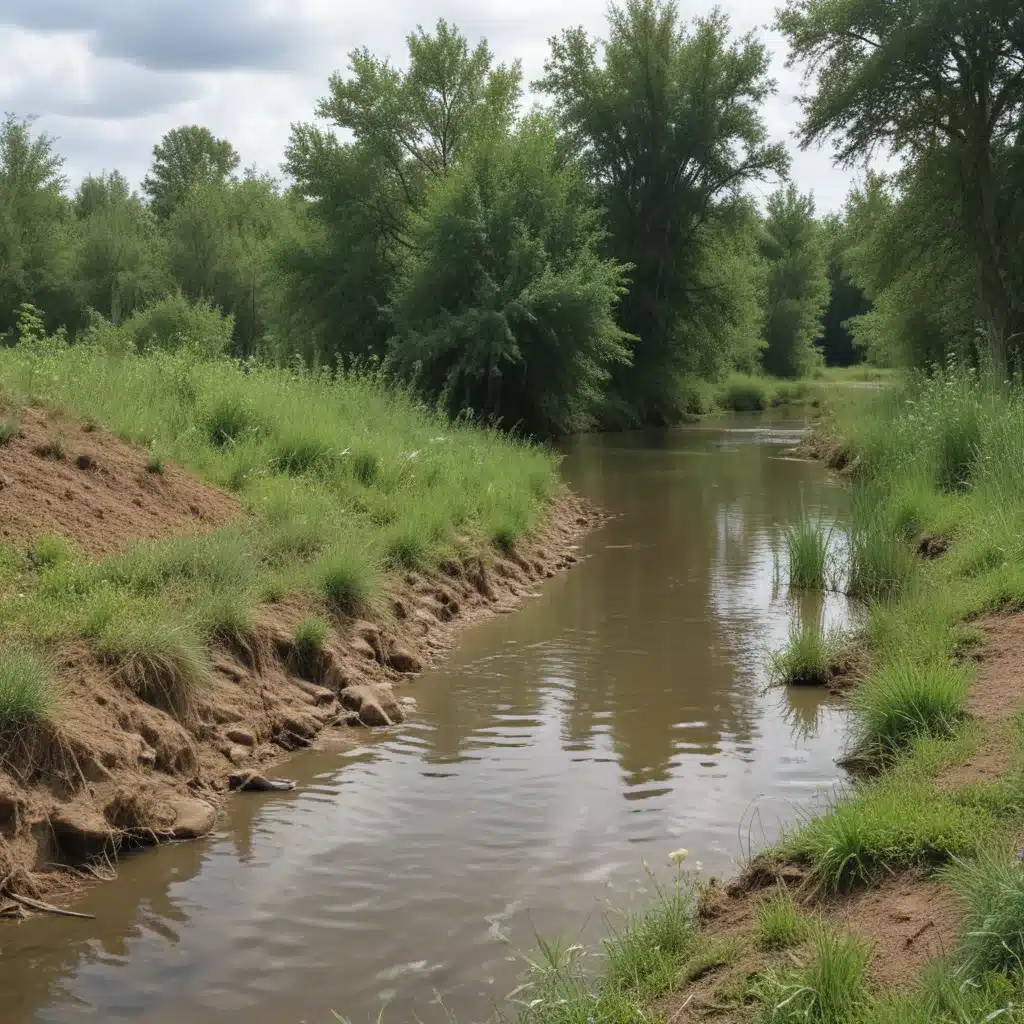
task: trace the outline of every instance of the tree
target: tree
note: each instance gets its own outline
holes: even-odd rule
[[[143,190],[149,198],[152,211],[159,220],[167,220],[192,189],[201,185],[224,184],[239,165],[240,157],[228,140],[215,138],[208,128],[192,125],[176,128],[165,134],[160,142],[154,146],[152,170],[143,181]]]
[[[407,37],[409,64],[404,73],[362,48],[350,52],[350,78],[334,73],[330,80],[330,95],[319,103],[318,115],[352,132],[356,140],[396,176],[409,206],[418,206],[427,182],[452,170],[461,155],[490,133],[502,134],[511,127],[521,92],[520,64],[493,66],[493,55],[484,39],[471,52],[467,38],[454,26],[440,18],[432,35],[419,28]]]
[[[832,214],[823,219],[822,226],[826,247],[829,285],[829,302],[824,315],[820,347],[825,363],[830,366],[848,366],[860,361],[862,354],[855,344],[849,321],[868,312],[872,305],[863,290],[851,277],[847,262],[847,253],[853,240],[848,227],[840,215]]]
[[[83,180],[76,193],[73,204],[79,227],[75,263],[75,287],[82,304],[95,310],[116,325],[147,303],[165,293],[168,288],[165,241],[158,231],[150,213],[122,175],[115,171],[108,175],[90,176]]]
[[[637,338],[632,366],[616,373],[615,388],[634,420],[659,421],[675,415],[679,375],[708,360],[706,354],[692,350],[697,339],[723,352],[723,365],[731,359],[720,340],[690,329],[690,315],[707,299],[698,281],[708,224],[727,214],[747,184],[783,171],[788,163],[783,146],[769,143],[759,106],[773,90],[767,49],[750,35],[730,42],[728,18],[718,12],[682,28],[675,3],[658,0],[627,0],[624,6],[611,8],[609,37],[599,60],[598,45],[580,29],[569,30],[553,40],[539,88],[551,94],[568,149],[581,161],[607,215],[610,254],[632,266],[630,292],[621,304],[620,323]]]
[[[764,325],[765,348],[762,356],[765,369],[770,373],[784,377],[796,377],[808,372],[821,357],[813,343],[821,336],[823,314],[827,305],[829,291],[826,254],[821,228],[814,216],[813,198],[809,195],[800,195],[793,184],[781,187],[769,197],[761,251],[768,265]]]
[[[30,303],[46,313],[53,326],[75,316],[69,287],[70,255],[73,250],[73,223],[69,206],[64,194],[63,158],[54,152],[52,138],[43,132],[32,137],[32,121],[8,114],[0,124],[0,334],[14,328],[17,309],[24,303]]]
[[[623,289],[624,267],[598,254],[603,235],[599,216],[575,170],[559,161],[554,131],[546,120],[535,116],[511,136],[490,139],[429,190],[423,214],[415,219],[414,248],[404,263],[394,290],[392,313],[396,334],[390,355],[397,369],[414,380],[429,397],[439,397],[452,415],[468,409],[480,417],[540,435],[559,434],[589,426],[601,402],[610,366],[628,360],[627,338],[614,322],[614,309]]]
[[[1019,222],[1015,182],[1022,168],[1019,145],[1024,94],[1024,9],[1017,0],[910,0],[791,0],[778,16],[778,26],[791,42],[790,62],[805,62],[808,77],[817,76],[814,91],[802,98],[805,116],[799,131],[804,146],[828,137],[835,139],[836,160],[849,165],[886,146],[914,162],[922,158],[942,159],[957,184],[956,202],[967,249],[975,268],[977,309],[988,329],[987,357],[996,373],[1005,368],[1008,338],[1020,328],[1021,306],[1014,265],[1017,238],[1009,231]]]

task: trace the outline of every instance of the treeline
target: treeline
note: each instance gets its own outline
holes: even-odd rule
[[[497,63],[485,41],[475,46],[446,22],[408,36],[408,57],[401,69],[361,49],[350,53],[347,73],[334,75],[311,123],[294,124],[282,166],[288,183],[245,169],[231,143],[196,125],[173,129],[157,145],[139,195],[117,171],[86,178],[70,197],[53,140],[11,114],[0,128],[0,331],[15,339],[20,307],[30,302],[50,330],[112,346],[194,345],[206,352],[334,365],[374,359],[448,409],[544,436],[599,425],[673,422],[680,414],[686,378],[718,379],[733,369],[796,376],[859,358],[854,339],[884,362],[903,352],[912,308],[935,318],[969,291],[962,266],[951,283],[912,263],[911,247],[891,241],[916,209],[933,218],[913,238],[925,243],[952,217],[926,190],[950,182],[929,170],[892,182],[872,177],[843,217],[817,218],[812,198],[786,182],[788,153],[768,137],[762,109],[773,89],[766,46],[753,35],[736,38],[720,12],[686,25],[671,2],[630,0],[610,12],[606,42],[571,28],[552,40],[543,75],[533,86],[543,107],[525,110],[521,67]],[[811,15],[798,4],[780,17],[800,55],[826,44],[805,39]],[[913,320],[922,351],[947,343]],[[808,140],[827,130],[812,103],[805,130]],[[757,182],[774,189],[762,211],[749,196]],[[949,312],[951,339],[970,318],[954,321],[959,306]],[[936,244],[934,259],[956,263],[948,247]]]

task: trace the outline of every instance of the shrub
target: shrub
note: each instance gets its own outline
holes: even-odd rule
[[[165,465],[162,459],[154,453],[150,453],[147,459],[146,466],[146,471],[151,474],[158,475],[163,474],[165,470]]]
[[[44,662],[29,652],[17,647],[6,645],[0,648],[0,734],[8,730],[41,717],[52,708],[53,700],[49,671]]]
[[[204,358],[219,357],[230,350],[234,325],[233,317],[224,315],[213,305],[205,302],[191,303],[179,292],[154,303],[136,313],[115,330],[139,352],[153,349],[171,351],[181,348],[191,349]]]
[[[946,738],[952,735],[963,718],[969,678],[966,668],[946,662],[916,664],[907,660],[900,660],[886,664],[875,672],[853,692],[850,699],[855,714],[858,743],[863,749],[886,756],[903,749],[920,737]]]
[[[737,412],[759,411],[765,409],[768,403],[767,388],[765,383],[756,378],[737,378],[727,382],[719,393],[717,401],[722,408]]]
[[[828,581],[831,559],[830,548],[832,531],[803,514],[800,519],[786,528],[785,537],[789,587],[824,590]]]
[[[787,644],[784,649],[771,655],[769,662],[769,674],[774,683],[792,685],[825,685],[839,668],[841,651],[846,638],[841,630],[835,629],[826,630],[810,629],[794,624],[791,628]]]
[[[66,457],[66,450],[61,438],[52,438],[39,444],[34,447],[33,451],[38,457],[54,461],[63,461]]]
[[[791,894],[785,889],[779,889],[759,905],[757,916],[757,939],[760,946],[766,950],[781,949],[801,943],[808,935],[810,923],[798,910]]]
[[[219,398],[205,416],[205,430],[210,443],[217,448],[226,448],[236,444],[248,436],[258,434],[261,430],[262,425],[259,418],[248,402],[237,396],[230,395]]]
[[[70,541],[61,535],[47,534],[37,539],[30,552],[30,557],[33,564],[41,568],[59,565],[71,560],[74,556],[74,548]]]

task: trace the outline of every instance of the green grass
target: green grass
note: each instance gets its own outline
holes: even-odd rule
[[[889,758],[922,737],[943,738],[951,737],[965,717],[965,705],[970,677],[967,668],[944,661],[918,663],[903,659],[888,662],[871,674],[849,697],[854,712],[857,744],[863,751]]]
[[[971,855],[985,839],[1000,833],[999,824],[983,808],[961,804],[953,794],[936,793],[928,782],[905,772],[894,772],[875,781],[862,784],[818,817],[812,817],[778,844],[780,855],[809,863],[816,877],[829,890],[845,889],[858,882],[871,882],[881,873],[895,868],[935,868],[953,857]]]
[[[320,651],[326,645],[330,630],[329,624],[320,618],[313,617],[305,619],[296,627],[293,638],[294,647],[301,654],[308,654]]]
[[[21,435],[21,424],[14,420],[8,419],[0,421],[0,446],[7,446]]]
[[[766,380],[755,377],[741,377],[737,376],[728,380],[721,388],[716,397],[717,403],[721,408],[737,412],[759,411],[768,407],[770,400],[769,384]]]
[[[45,663],[32,653],[14,646],[6,645],[0,648],[0,735],[12,729],[42,717],[53,708],[53,694],[49,671]]]
[[[830,576],[832,530],[805,514],[786,528],[784,536],[787,556],[787,581],[791,588],[818,590],[825,590]]]
[[[334,615],[364,615],[376,608],[389,574],[434,569],[442,560],[465,554],[484,554],[493,543],[509,549],[537,527],[558,487],[557,458],[545,449],[466,422],[453,423],[379,376],[256,366],[247,373],[229,360],[204,360],[186,351],[112,355],[88,344],[66,347],[0,348],[0,382],[14,401],[30,397],[148,448],[147,471],[160,474],[172,460],[218,486],[235,491],[243,508],[238,520],[207,535],[138,544],[119,554],[91,564],[56,538],[44,538],[0,574],[0,625],[6,636],[30,645],[68,642],[83,636],[147,699],[180,710],[188,706],[188,693],[203,681],[209,648],[219,641],[243,638],[251,631],[257,604],[298,591],[307,595],[311,608],[325,603]]]
[[[837,629],[821,630],[795,624],[791,627],[786,647],[770,656],[768,667],[771,680],[779,685],[825,685],[839,666],[841,653],[846,640],[842,631]]]
[[[757,911],[756,933],[759,946],[766,950],[779,950],[800,944],[809,936],[812,922],[799,911],[791,894],[785,889],[779,889],[761,903]]]
[[[859,1019],[868,1000],[864,984],[864,976],[871,948],[856,937],[841,935],[823,925],[816,925],[810,938],[811,950],[806,963],[794,970],[771,970],[753,987],[761,1007],[760,1020],[768,1024],[796,1024],[811,1020],[826,1024],[851,1024]]]

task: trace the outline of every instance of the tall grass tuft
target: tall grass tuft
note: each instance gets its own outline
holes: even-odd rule
[[[52,709],[53,701],[49,671],[43,661],[31,653],[16,646],[5,646],[0,649],[0,734],[18,726],[42,717]]]
[[[771,970],[755,987],[755,992],[762,1005],[761,1021],[772,1024],[799,1024],[811,1020],[826,1024],[851,1024],[860,1020],[870,998],[863,982],[871,949],[855,936],[842,936],[822,924],[814,929],[811,941],[811,955],[806,965],[790,970]]]
[[[758,909],[756,927],[758,944],[765,950],[775,950],[797,945],[806,939],[810,931],[811,921],[800,913],[790,892],[783,888],[777,890],[760,904]]]
[[[207,653],[198,634],[187,625],[164,616],[154,609],[128,618],[112,615],[99,625],[96,641],[100,653],[113,664],[116,676],[124,681],[146,702],[183,717],[190,711],[196,690],[208,682],[210,672]]]
[[[845,642],[845,634],[839,629],[819,630],[794,623],[791,627],[786,647],[770,656],[768,665],[769,675],[773,683],[784,685],[825,685],[840,667],[842,649]]]
[[[825,590],[828,581],[831,557],[830,546],[832,531],[804,514],[800,519],[788,526],[785,533],[785,541],[787,553],[788,582],[791,587],[806,589]]]
[[[872,602],[886,600],[899,596],[907,590],[917,571],[917,557],[907,544],[879,524],[853,528],[850,540],[850,560],[847,583],[847,594]]]
[[[332,609],[340,613],[354,616],[363,613],[372,606],[379,590],[378,569],[377,563],[366,547],[353,543],[340,543],[326,554],[318,568],[317,576],[320,588]]]
[[[961,933],[957,949],[960,969],[969,979],[977,979],[989,972],[1000,971],[1010,974],[1024,971],[1024,869],[1019,861],[1001,849],[986,849],[973,860],[957,859],[944,870],[943,876],[963,902],[967,912],[961,920]]]
[[[857,745],[863,750],[883,757],[892,755],[906,748],[921,737],[944,738],[951,737],[964,718],[969,676],[967,668],[943,661],[920,664],[902,659],[889,662],[873,673],[850,696],[856,722]]]

